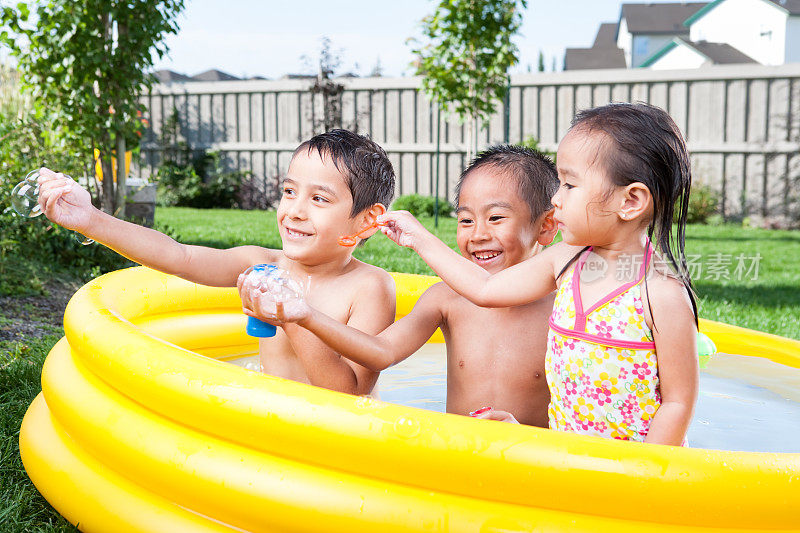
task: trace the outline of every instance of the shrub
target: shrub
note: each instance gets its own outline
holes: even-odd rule
[[[556,160],[556,152],[549,152],[544,150],[539,146],[539,142],[536,138],[532,136],[528,136],[522,141],[517,144],[526,148],[538,151],[546,155],[551,158],[555,162]]]
[[[157,205],[203,208],[232,208],[238,206],[239,189],[242,182],[250,173],[243,171],[226,171],[219,153],[201,151],[188,164],[174,161],[167,161],[160,166],[157,178]]]
[[[435,198],[416,194],[404,195],[396,199],[392,205],[392,209],[397,210],[407,210],[415,216],[434,216],[436,207],[435,202]],[[454,208],[452,204],[445,199],[440,198],[438,206],[439,216],[446,217],[451,216]]]
[[[157,204],[164,206],[179,206],[201,208],[232,208],[238,206],[239,188],[250,173],[245,171],[230,171],[226,169],[221,153],[213,151],[193,151],[186,142],[180,139],[178,113],[174,108],[172,113],[164,123],[160,143],[163,149],[163,161],[157,173]]]
[[[253,210],[257,209],[266,210],[271,208],[279,202],[282,194],[281,177],[275,176],[265,179],[260,179],[251,175],[239,184],[237,199],[237,208],[245,210]]]
[[[712,216],[716,214],[720,203],[720,194],[709,186],[698,184],[694,184],[691,189],[690,194],[687,213],[687,223],[708,224]]]

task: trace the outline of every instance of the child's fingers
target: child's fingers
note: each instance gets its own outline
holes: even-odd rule
[[[264,295],[259,291],[257,290],[252,293],[253,304],[253,308],[259,313],[260,317],[264,317],[274,319],[276,315],[275,310],[272,306],[269,305],[268,299],[263,297]]]
[[[69,192],[70,188],[69,186],[63,186],[46,191],[44,194],[40,192],[40,204],[44,213],[49,216],[53,215],[58,202],[63,196],[65,194]]]
[[[56,172],[46,167],[41,167],[38,172],[39,174],[39,182],[55,179],[58,177]]]
[[[284,313],[284,309],[283,302],[276,302],[276,314],[275,312],[276,317],[279,321],[283,321],[285,316]]]
[[[40,186],[49,183],[57,184],[62,181],[73,181],[68,178],[62,173],[57,173],[43,166],[39,171],[39,177],[37,181]]]

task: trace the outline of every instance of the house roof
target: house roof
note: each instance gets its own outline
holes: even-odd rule
[[[239,80],[240,78],[221,71],[216,69],[211,69],[191,77],[192,80],[197,81],[224,81]]]
[[[791,16],[800,16],[800,0],[763,0],[765,2],[783,10]],[[683,25],[688,28],[692,24],[704,16],[725,0],[714,0],[706,5],[695,13],[690,16],[684,21]]]
[[[193,81],[190,77],[180,73],[166,69],[162,69],[153,72],[152,74],[156,79],[160,83],[168,84],[169,83],[178,82]]]
[[[683,40],[686,44],[705,56],[715,64],[731,64],[754,63],[758,63],[757,61],[727,43],[715,43],[704,41],[689,41]]]
[[[602,23],[599,28],[594,42],[592,48],[606,48],[610,47],[615,48],[617,47],[617,39],[618,25],[617,21],[612,23]]]
[[[759,63],[752,58],[726,43],[715,43],[703,41],[694,42],[687,39],[676,37],[656,52],[644,62],[639,67],[648,67],[667,54],[673,49],[679,46],[686,46],[708,59],[707,60],[713,64],[730,64]]]
[[[688,34],[688,27],[684,25],[684,22],[709,4],[704,2],[698,3],[681,2],[679,3],[669,3],[623,4],[620,18],[625,18],[628,30],[631,34]]]
[[[795,16],[800,16],[800,0],[767,0],[786,10],[790,15]]]
[[[564,70],[602,69],[613,68],[626,68],[626,62],[623,50],[619,48],[614,48],[608,47],[602,48],[567,48],[564,61]]]

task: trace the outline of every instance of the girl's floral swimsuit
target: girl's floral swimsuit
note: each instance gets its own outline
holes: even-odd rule
[[[550,327],[545,365],[551,400],[548,411],[550,428],[624,440],[643,441],[661,401],[655,346],[650,329],[645,322],[641,286],[654,249],[649,244],[637,279],[618,288],[584,312],[580,291],[580,274],[591,247],[580,256],[572,270],[566,273],[555,297],[554,309],[549,321]]]

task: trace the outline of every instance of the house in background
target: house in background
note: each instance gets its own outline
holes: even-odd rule
[[[696,68],[708,65],[759,63],[755,60],[728,44],[724,43],[711,43],[704,41],[696,42],[679,38],[674,39],[645,61],[640,67],[661,70]]]
[[[216,69],[211,69],[191,77],[193,81],[233,81],[240,80],[240,78]]]
[[[586,49],[567,49],[564,70],[584,68],[623,68],[615,56],[621,49],[627,68],[677,69],[696,68],[708,65],[757,63],[767,65],[778,65],[800,61],[800,0],[716,0],[709,2],[690,2],[623,4],[617,24],[601,24],[594,46]],[[614,44],[608,41],[613,32]]]
[[[738,52],[744,58],[748,58],[764,65],[779,65],[792,62],[800,62],[800,0],[717,0],[710,3],[687,19],[683,24],[689,31],[689,46],[707,42],[706,46],[716,43],[720,46],[725,45]],[[660,58],[648,62],[654,68],[667,62],[676,65],[669,68],[691,68],[690,64],[683,66],[676,56],[686,57],[689,62],[697,61],[688,57],[679,42],[657,52]]]
[[[198,74],[194,76],[189,76],[170,70],[164,69],[153,72],[153,75],[159,83],[165,84],[190,82],[199,81],[230,81],[239,80],[240,78],[234,76],[216,69],[211,69]]]
[[[626,68],[624,52],[617,45],[617,23],[601,23],[592,48],[566,48],[563,70],[594,69],[619,68]]]
[[[152,74],[159,83],[165,84],[169,84],[178,82],[182,82],[191,81],[192,78],[183,74],[171,70],[165,69],[161,69],[153,72]]]
[[[669,3],[623,4],[617,23],[602,23],[592,48],[568,48],[565,55],[564,70],[571,70],[593,68],[632,68],[637,67],[674,38],[679,37],[689,40],[689,28],[683,25],[684,21],[705,7],[708,3],[700,2],[675,2]]]
[[[652,55],[676,37],[682,37],[689,38],[689,28],[684,26],[684,22],[707,5],[707,3],[697,3],[679,2],[681,3],[645,4],[622,4],[617,35],[617,46],[624,51],[627,66],[631,68],[638,67]]]

